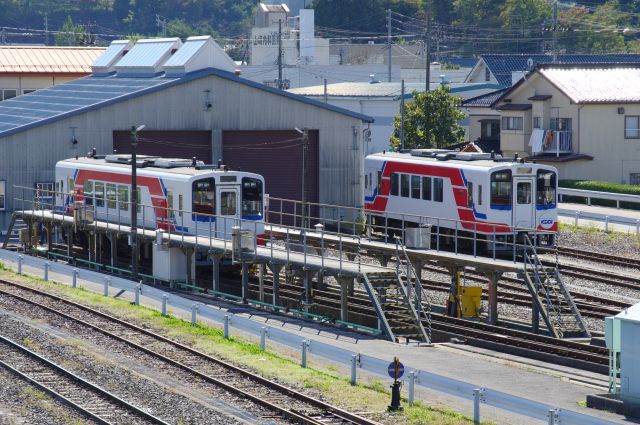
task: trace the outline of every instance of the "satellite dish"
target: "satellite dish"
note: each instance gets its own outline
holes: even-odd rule
[[[533,68],[534,64],[533,60],[532,58],[528,58],[527,60],[527,64],[528,70],[531,70]]]

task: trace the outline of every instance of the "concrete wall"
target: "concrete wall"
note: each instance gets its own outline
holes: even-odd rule
[[[7,211],[0,213],[0,228],[7,228],[11,207],[21,208],[11,200],[20,193],[11,189],[15,185],[34,187],[36,182],[53,182],[56,161],[78,155],[84,155],[95,146],[100,154],[112,152],[112,130],[127,130],[133,125],[145,124],[147,130],[212,130],[213,163],[221,151],[221,133],[225,130],[267,130],[304,128],[319,130],[320,144],[320,201],[334,204],[360,206],[363,198],[362,171],[363,167],[362,124],[360,120],[214,76],[203,78],[82,114],[0,139],[3,153],[0,157],[0,180],[7,181]],[[211,90],[212,109],[204,110],[203,104],[204,90]],[[75,127],[76,146],[71,144],[71,127]],[[183,155],[188,158],[192,156],[188,151]],[[281,153],[286,157],[286,150]]]

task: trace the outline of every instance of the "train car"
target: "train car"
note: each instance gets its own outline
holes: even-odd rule
[[[233,225],[254,231],[259,239],[264,233],[264,179],[259,175],[253,173],[229,170],[222,165],[208,166],[194,160],[164,158],[138,155],[136,168],[138,201],[137,216],[138,227],[161,229],[170,232],[230,239]],[[128,225],[131,221],[131,156],[117,154],[102,156],[92,154],[87,157],[63,160],[56,164],[56,183],[55,210],[70,213],[79,204],[93,206],[95,219]]]
[[[370,155],[365,158],[365,207],[376,226],[389,228],[416,227],[424,222],[438,228],[433,230],[445,235],[464,234],[466,241],[476,238],[488,241],[483,246],[496,249],[507,248],[506,244],[524,233],[536,234],[538,243],[550,245],[554,243],[554,235],[558,228],[557,213],[557,171],[554,167],[513,159],[505,159],[493,154],[460,152],[432,149],[417,149],[404,152],[384,152]]]

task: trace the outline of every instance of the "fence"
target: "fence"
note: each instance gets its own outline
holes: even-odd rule
[[[634,203],[640,205],[640,195],[623,194],[607,192],[584,190],[580,189],[558,188],[559,201],[561,202],[567,198],[565,197],[574,197],[585,198],[587,201],[587,205],[592,205],[592,199],[598,199],[615,201],[616,205],[616,208],[620,208],[620,202]]]
[[[141,290],[144,296],[161,303],[169,299],[172,306],[222,324],[227,338],[233,329],[252,335],[261,340],[261,346],[266,347],[266,340],[300,351],[301,355],[301,364],[305,367],[308,356],[313,355],[335,362],[350,370],[352,383],[356,383],[357,369],[380,376],[387,376],[387,368],[391,357],[387,360],[347,350],[294,334],[278,328],[271,327],[244,317],[234,315],[212,306],[194,305],[194,301],[173,295],[167,297],[166,293],[154,287],[144,286],[140,289],[136,282],[112,276],[107,277],[99,273],[86,270],[79,271],[68,265],[57,263],[49,263],[46,270],[50,279],[50,273],[57,273],[75,281],[80,278],[103,286],[108,277],[110,286],[135,293]],[[407,374],[404,381],[412,398],[416,386],[473,401],[475,422],[479,423],[481,416],[481,406],[485,405],[515,413],[551,424],[576,425],[597,425],[614,423],[602,419],[494,390],[480,385],[476,385],[425,371],[411,365],[406,365]],[[0,249],[0,259],[18,264],[34,267],[45,272],[45,260]]]

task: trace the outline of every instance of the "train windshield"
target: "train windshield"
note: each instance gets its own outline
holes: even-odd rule
[[[491,178],[491,207],[497,207],[499,208],[511,206],[512,192],[512,174],[510,170],[503,170],[492,173]]]
[[[192,186],[193,194],[193,207],[192,209],[194,213],[215,215],[215,182],[213,178],[207,178],[193,182]]]
[[[555,205],[556,195],[556,173],[552,171],[542,169],[537,171],[537,205],[543,207],[551,206]]]
[[[245,177],[242,180],[242,217],[262,217],[263,203],[263,185],[261,179]]]

